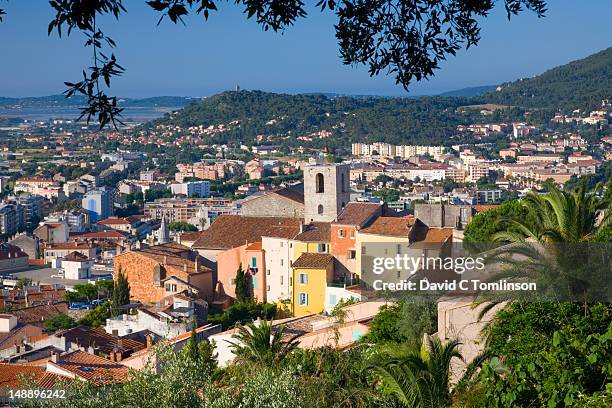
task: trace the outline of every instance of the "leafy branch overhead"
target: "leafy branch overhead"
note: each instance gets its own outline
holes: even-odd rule
[[[481,37],[478,18],[486,17],[496,4],[494,0],[319,0],[316,6],[323,12],[333,12],[338,20],[335,29],[343,64],[367,66],[371,76],[382,74],[393,76],[397,84],[407,90],[412,81],[419,81],[431,77],[442,61],[462,48],[476,45]],[[97,16],[111,15],[118,19],[126,10],[123,0],[51,0],[50,4],[57,14],[48,27],[49,35],[56,30],[60,37],[64,29],[68,36],[75,28],[86,35],[85,46],[92,49],[93,65],[83,71],[83,80],[76,82],[66,82],[66,97],[81,93],[88,98],[87,106],[82,109],[81,118],[86,116],[88,123],[94,116],[102,127],[109,123],[116,124],[122,111],[117,104],[117,98],[108,96],[103,88],[110,88],[112,78],[120,75],[125,71],[113,54],[103,53],[103,49],[113,50],[117,44],[96,25]],[[254,19],[264,30],[281,31],[295,24],[298,19],[308,17],[304,1],[282,0],[233,0],[234,5],[242,7],[247,19]],[[147,5],[160,14],[157,25],[167,17],[173,23],[185,23],[184,17],[194,12],[208,20],[212,12],[217,11],[220,1],[208,0],[148,0]],[[508,18],[525,10],[533,11],[541,18],[546,12],[546,0],[503,0]],[[0,8],[0,22],[5,12]]]

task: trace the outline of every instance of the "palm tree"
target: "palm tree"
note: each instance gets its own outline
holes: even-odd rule
[[[489,281],[532,282],[537,284],[537,292],[486,294],[476,303],[489,302],[480,312],[480,318],[499,303],[508,300],[528,300],[536,297],[540,300],[568,300],[585,302],[606,297],[609,286],[605,281],[610,278],[605,273],[610,258],[606,248],[600,245],[589,244],[598,233],[612,224],[612,204],[607,196],[601,197],[595,192],[589,193],[586,183],[582,182],[575,190],[563,191],[551,184],[547,193],[541,195],[531,191],[520,203],[527,209],[529,216],[522,219],[517,218],[508,220],[509,224],[514,226],[517,232],[506,231],[495,234],[492,240],[508,244],[486,253],[489,263],[494,271]]]
[[[231,343],[232,350],[237,357],[245,360],[263,364],[268,366],[277,364],[293,351],[299,345],[298,338],[303,334],[301,333],[292,336],[285,333],[286,327],[283,325],[276,327],[272,325],[272,321],[265,321],[265,320],[238,327],[238,332],[231,337],[237,341]]]
[[[441,340],[436,337],[431,339],[429,348],[422,347],[420,351],[413,349],[403,356],[394,356],[383,362],[379,362],[371,367],[379,374],[383,385],[389,392],[395,396],[402,406],[413,408],[438,408],[450,406],[451,400],[450,376],[451,372],[450,364],[453,358],[463,359],[458,350],[459,342],[454,340],[442,345]]]
[[[517,228],[519,232],[501,232],[493,236],[494,241],[521,242],[528,240],[544,243],[559,242],[571,243],[589,241],[599,232],[612,223],[612,213],[609,208],[611,204],[608,199],[599,197],[596,193],[589,193],[586,183],[581,183],[574,191],[561,191],[556,185],[550,184],[548,193],[540,194],[532,191],[520,202],[528,211],[530,215],[528,223],[525,219],[510,219],[509,222]]]

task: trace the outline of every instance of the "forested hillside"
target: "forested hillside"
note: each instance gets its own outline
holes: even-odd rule
[[[450,144],[456,142],[453,138],[457,125],[481,122],[528,120],[533,123],[546,123],[558,109],[569,113],[575,109],[594,109],[600,106],[602,99],[612,99],[612,47],[587,58],[550,70],[536,77],[503,84],[497,91],[487,87],[468,88],[443,95],[427,97],[355,97],[318,94],[289,95],[256,91],[224,92],[190,105],[178,112],[150,123],[146,126],[177,125],[182,127],[227,125],[230,131],[214,134],[211,138],[213,142],[234,142],[252,143],[258,134],[266,137],[261,141],[266,143],[299,144],[298,136],[308,136],[322,130],[331,131],[334,137],[321,139],[313,138],[311,145],[346,146],[351,142],[364,142],[383,141],[399,144]]]
[[[547,108],[570,112],[575,109],[590,110],[601,106],[602,99],[612,99],[612,47],[590,56],[552,69],[532,78],[524,79],[500,85],[501,91],[493,91],[483,95],[482,99],[492,103],[521,106],[531,108]]]
[[[336,136],[342,136],[354,141],[374,141],[383,140],[394,143],[440,143],[446,140],[469,113],[459,113],[456,108],[469,104],[466,98],[438,97],[404,98],[362,97],[330,97],[318,94],[302,95],[277,94],[258,91],[228,91],[205,99],[200,103],[190,105],[174,115],[168,115],[149,124],[153,126],[160,124],[177,125],[182,127],[220,125],[238,121],[229,132],[218,135],[219,141],[247,141],[260,134],[280,138],[307,135],[323,130],[328,130]]]

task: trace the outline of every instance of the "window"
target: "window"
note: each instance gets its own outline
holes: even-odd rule
[[[349,250],[348,253],[348,259],[355,259],[356,257],[356,251],[354,250]]]
[[[251,260],[251,266],[254,268],[258,267],[257,266],[257,259],[256,257],[252,257]]]
[[[267,275],[270,275],[271,273],[270,269],[267,269]]]
[[[318,248],[317,248],[319,253],[327,253],[327,244],[323,243],[319,243],[321,244],[318,244]]]
[[[270,290],[270,285],[267,285],[267,288],[266,288],[269,293]]]
[[[317,210],[318,214],[323,214],[324,210],[324,209],[323,205],[319,205]]]
[[[336,305],[337,301],[337,298],[335,294],[330,294],[329,299],[330,306],[331,305]]]
[[[177,285],[175,284],[166,284],[165,286],[165,290],[168,292],[177,292]]]
[[[280,284],[283,285],[284,281],[282,274],[280,277]]]
[[[355,238],[355,230],[351,229],[350,232],[350,238],[353,239]]]
[[[307,305],[308,305],[308,294],[306,293],[299,293],[298,296],[298,305],[302,306]]]
[[[298,280],[299,284],[305,285],[303,284],[308,284],[308,275],[304,273],[300,273],[298,276]]]
[[[283,266],[284,265],[284,261],[281,257],[280,261],[280,265]]]
[[[258,280],[256,276],[253,276],[252,279],[252,287],[253,289],[257,289],[258,287]]]
[[[281,240],[280,245],[281,248],[284,247],[284,241],[283,243]]]
[[[357,341],[362,337],[362,333],[357,329],[354,329],[352,332],[352,339],[353,341]]]
[[[316,184],[316,193],[324,193],[324,177],[322,173],[317,173],[315,180]]]
[[[343,229],[339,229],[338,232],[338,237],[340,238],[344,238],[345,236],[345,231]]]

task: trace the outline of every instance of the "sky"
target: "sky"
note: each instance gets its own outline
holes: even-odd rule
[[[497,84],[538,74],[548,69],[586,56],[612,46],[612,24],[608,21],[612,11],[612,0],[588,0],[588,7],[578,0],[550,0],[546,18],[538,19],[534,13],[526,12],[508,21],[501,2],[490,16],[482,21],[482,38],[479,45],[460,52],[443,63],[432,79],[411,85],[408,94],[389,76],[370,77],[366,67],[344,66],[340,58],[333,28],[336,18],[332,13],[322,13],[313,7],[309,9],[309,16],[281,33],[265,32],[252,20],[247,20],[241,9],[232,2],[218,1],[220,11],[212,13],[208,21],[197,15],[186,18],[186,25],[172,24],[168,19],[157,26],[158,14],[147,6],[144,0],[125,1],[128,12],[117,21],[106,19],[102,21],[104,31],[117,42],[116,56],[127,73],[113,82],[111,94],[126,97],[145,97],[165,95],[205,96],[236,87],[286,93],[319,92],[365,95],[413,95],[434,94],[466,87]],[[46,0],[10,1],[0,3],[7,13],[0,27],[0,96],[11,97],[58,94],[64,90],[63,81],[75,82],[80,79],[82,69],[91,63],[91,52],[83,47],[84,38],[78,31],[67,37],[47,36],[47,27],[54,14]],[[314,0],[305,3],[315,4]]]

